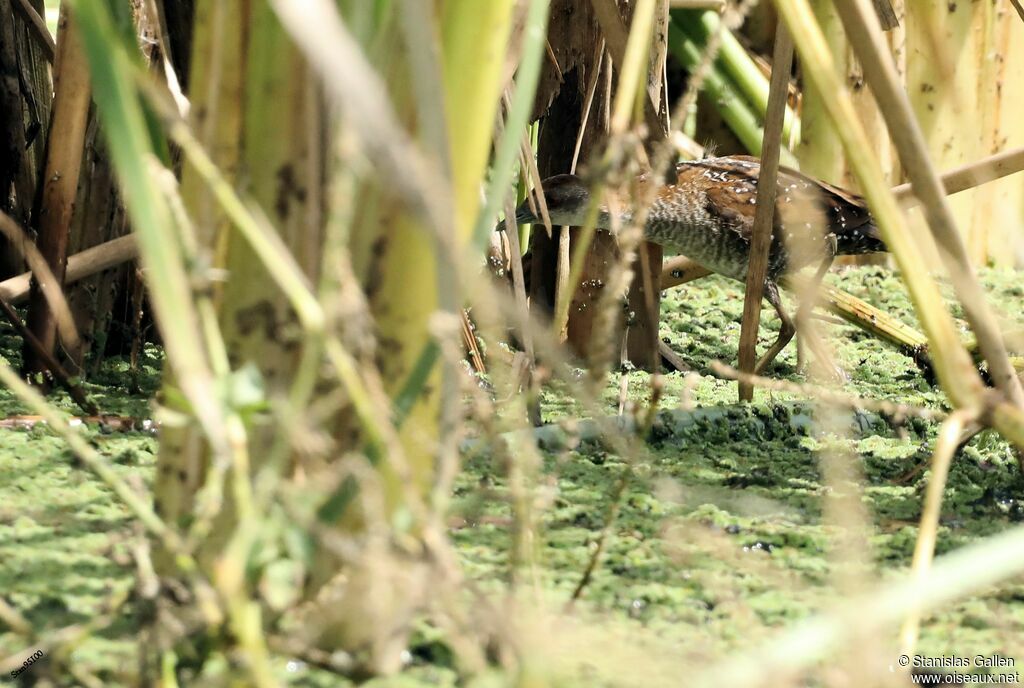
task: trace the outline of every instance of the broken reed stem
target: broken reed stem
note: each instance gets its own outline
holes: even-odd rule
[[[927,579],[933,559],[942,500],[951,462],[961,442],[965,426],[973,424],[976,417],[974,413],[960,409],[954,412],[942,423],[933,452],[931,474],[927,484],[918,535],[912,561],[911,576],[920,582]],[[901,652],[913,656],[918,637],[921,614],[919,609],[912,607],[903,623],[900,635]]]
[[[827,284],[819,285],[821,299],[827,306],[829,310],[847,322],[884,340],[892,343],[910,353],[928,344],[928,339],[922,334],[891,315],[842,290]],[[803,293],[807,279],[804,275],[789,275],[782,282],[782,286],[790,292]]]
[[[784,24],[780,21],[777,25],[762,148],[761,164],[756,194],[756,206],[747,273],[738,357],[740,370],[750,373],[754,372],[759,321],[774,221],[779,158],[793,52],[793,44]],[[739,385],[739,401],[752,401],[754,387],[741,381]]]
[[[924,212],[962,306],[966,318],[975,332],[980,349],[988,363],[993,384],[1016,405],[1024,409],[1024,392],[1012,366],[996,319],[990,308],[954,219],[941,182],[929,156],[927,143],[894,67],[876,16],[865,0],[834,3],[853,48],[863,66],[865,77],[871,88],[898,151],[905,170],[913,185],[915,195],[921,200]]]

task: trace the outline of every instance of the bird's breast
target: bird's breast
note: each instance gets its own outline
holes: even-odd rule
[[[684,210],[660,208],[656,203],[648,217],[645,229],[645,237],[649,240],[681,253],[719,274],[739,280],[745,280],[749,257],[749,242],[743,232],[709,213],[693,206]],[[784,268],[784,258],[774,249],[769,260],[769,275],[775,275]]]

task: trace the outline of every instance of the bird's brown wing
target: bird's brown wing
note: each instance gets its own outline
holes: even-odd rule
[[[754,159],[749,160],[736,156],[725,158],[713,158],[683,163],[676,167],[677,183],[680,187],[701,190],[695,197],[703,197],[706,211],[712,216],[720,219],[748,240],[752,230],[755,207],[750,201],[756,194],[759,166]]]
[[[838,252],[842,254],[885,250],[866,204],[862,197],[830,184],[816,180],[783,165],[779,170],[774,233],[778,236],[817,237],[835,233]],[[760,167],[759,159],[749,156],[729,156],[679,164],[677,174],[680,184],[688,181],[703,182],[709,211],[727,221],[747,238],[752,230],[757,183]]]

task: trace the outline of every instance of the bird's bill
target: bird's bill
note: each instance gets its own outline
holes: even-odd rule
[[[515,217],[516,224],[533,224],[539,222],[539,221],[534,212],[530,208],[528,202],[524,201],[516,210]]]

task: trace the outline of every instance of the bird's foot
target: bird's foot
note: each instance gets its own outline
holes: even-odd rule
[[[837,383],[843,383],[848,382],[852,379],[849,373],[843,368],[835,362],[830,362],[826,363],[820,360],[809,361],[805,360],[796,367],[798,374],[817,377],[823,381]]]

